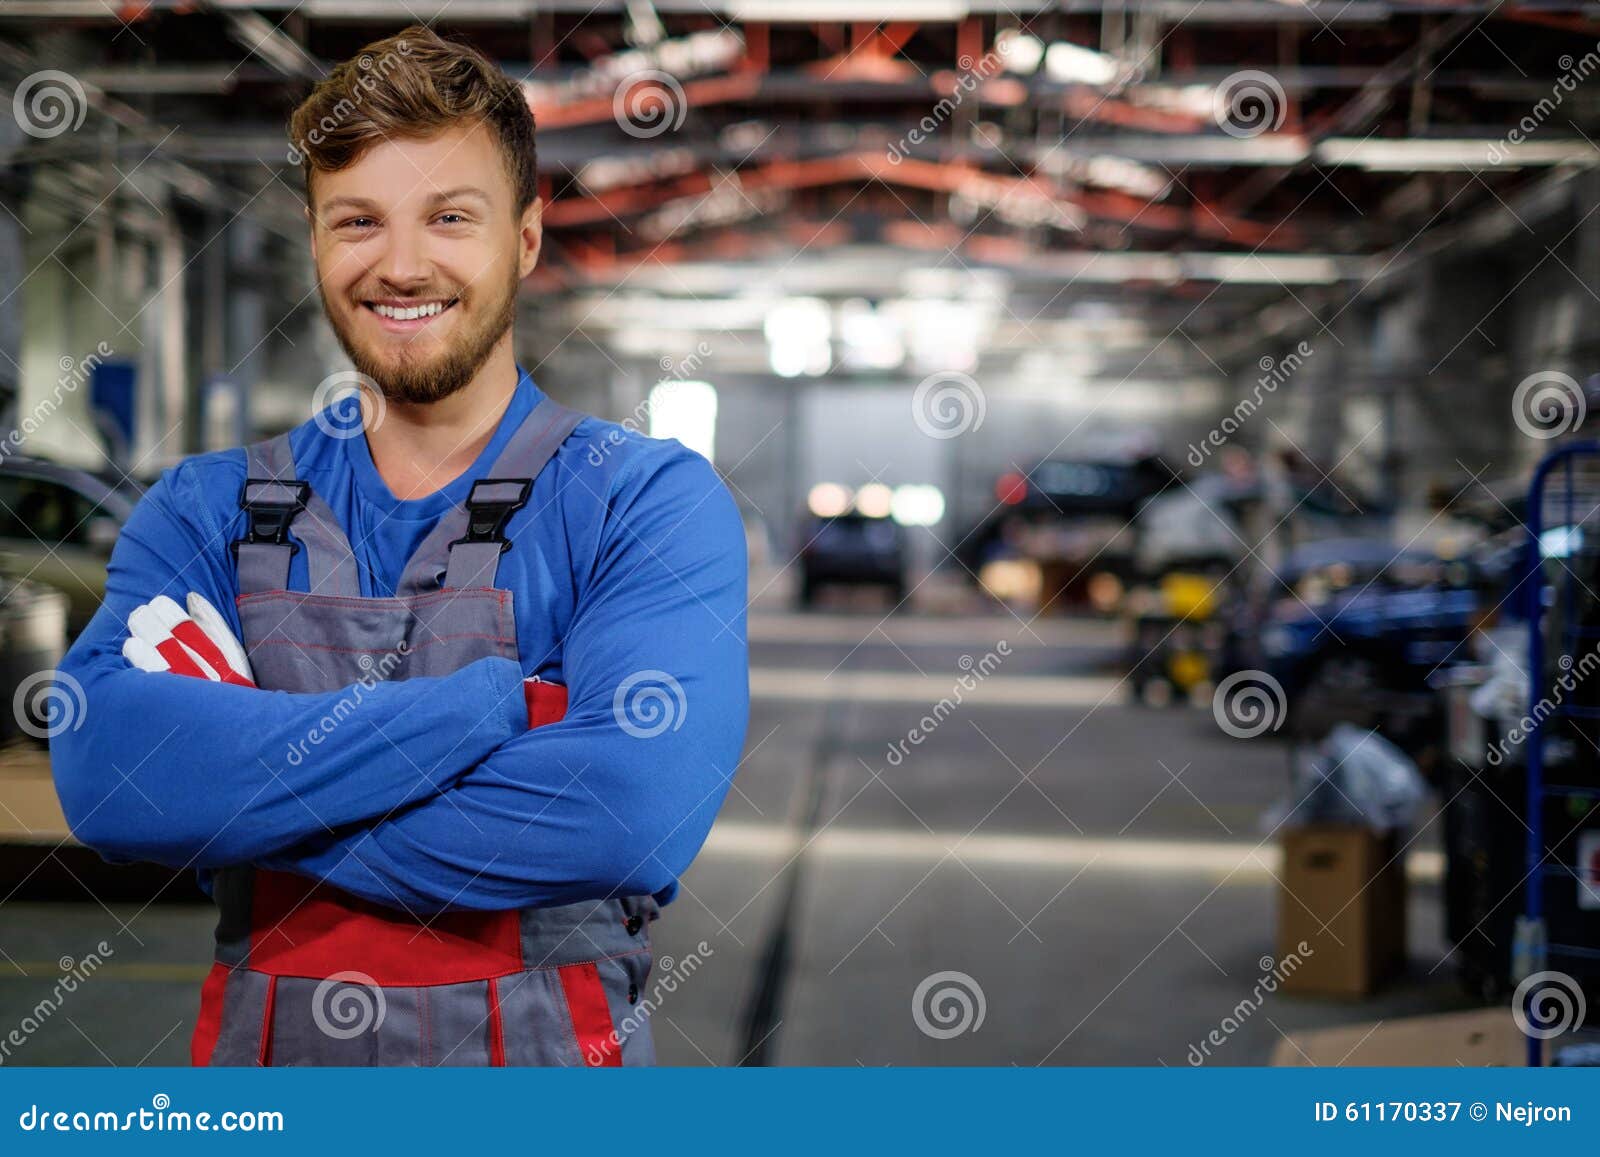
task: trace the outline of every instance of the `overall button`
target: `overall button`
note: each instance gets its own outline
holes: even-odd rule
[[[643,926],[643,921],[640,916],[635,915],[628,918],[625,922],[625,928],[629,935],[637,935]]]

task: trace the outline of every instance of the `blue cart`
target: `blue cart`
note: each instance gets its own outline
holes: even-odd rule
[[[1526,741],[1526,863],[1524,914],[1517,924],[1513,969],[1529,1065],[1541,1065],[1545,1040],[1571,1027],[1585,1003],[1584,989],[1600,977],[1600,910],[1595,910],[1593,877],[1600,833],[1592,834],[1600,812],[1600,442],[1586,441],[1565,446],[1548,455],[1535,470],[1528,501],[1529,569],[1525,583],[1529,628],[1529,727]]]

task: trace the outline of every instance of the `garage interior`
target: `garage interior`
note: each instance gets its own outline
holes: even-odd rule
[[[659,977],[693,957],[697,967],[650,1012],[662,1063],[678,1065],[1009,1065],[1524,1064],[1600,1062],[1585,1016],[1600,981],[1600,693],[1584,690],[1600,500],[1590,407],[1600,396],[1600,82],[1600,5],[1302,0],[904,0],[407,0],[3,0],[0,15],[0,506],[7,711],[0,760],[0,1037],[29,1018],[71,963],[106,942],[105,966],[1,1060],[25,1065],[184,1065],[215,917],[188,871],[108,865],[72,839],[56,807],[34,697],[96,600],[111,542],[140,488],[183,457],[291,429],[329,401],[348,366],[318,303],[289,112],[332,64],[415,21],[471,42],[522,83],[538,121],[545,244],[518,302],[519,361],[561,402],[687,444],[712,460],[744,514],[750,557],[750,737],[727,805],[654,936]],[[1528,1032],[1526,977],[1556,976],[1561,1032]]]

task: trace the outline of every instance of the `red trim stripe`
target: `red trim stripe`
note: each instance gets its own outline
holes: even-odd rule
[[[171,673],[192,677],[209,678],[187,649],[175,638],[169,637],[154,645],[155,649],[168,664]]]
[[[487,981],[489,1024],[489,1065],[495,1067],[504,1067],[506,1063],[503,1026],[497,980],[492,978]]]
[[[258,1066],[271,1066],[271,1043],[277,976],[269,977],[264,1003],[258,1055]]]
[[[197,1067],[209,1067],[221,1031],[226,984],[230,973],[229,966],[214,962],[202,985],[200,996],[200,1007],[191,1041],[191,1064]]]
[[[253,683],[233,670],[221,650],[196,622],[186,619],[174,625],[171,632],[173,637],[203,662],[212,668],[218,676],[219,681],[254,687]]]
[[[620,1045],[616,1039],[606,996],[597,966],[593,962],[562,967],[558,970],[583,1062],[587,1067],[622,1067]]]
[[[523,970],[518,911],[455,910],[444,913],[425,924],[407,915],[295,874],[259,868],[254,870],[249,966],[255,972],[322,979],[343,971],[360,971],[378,985],[406,987],[476,981]]]

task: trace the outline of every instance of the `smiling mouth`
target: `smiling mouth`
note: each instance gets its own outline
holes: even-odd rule
[[[410,303],[391,301],[362,301],[363,307],[387,322],[425,322],[441,315],[458,304],[459,298],[435,299]]]

